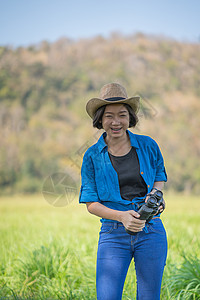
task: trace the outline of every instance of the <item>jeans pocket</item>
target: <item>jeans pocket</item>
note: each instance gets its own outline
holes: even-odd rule
[[[148,230],[149,234],[151,232],[163,235],[167,234],[166,233],[165,229],[161,220],[162,219],[156,218],[158,219],[153,220],[153,224],[151,224],[147,225]]]
[[[112,225],[105,225],[103,224],[101,228],[100,235],[109,234],[113,232],[114,228],[114,226]]]

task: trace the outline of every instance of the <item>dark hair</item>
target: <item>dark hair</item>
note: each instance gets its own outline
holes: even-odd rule
[[[105,109],[106,105],[104,105],[97,109],[97,110],[94,116],[93,121],[93,127],[95,127],[99,129],[102,129],[102,119]],[[135,127],[138,122],[138,118],[131,106],[126,103],[122,103],[127,109],[129,113],[129,119],[130,117],[129,123],[129,127]]]

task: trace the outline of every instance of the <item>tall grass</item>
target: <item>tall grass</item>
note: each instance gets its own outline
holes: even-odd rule
[[[1,270],[1,297],[11,296],[15,299],[25,299],[29,298],[38,299],[93,299],[94,292],[93,279],[95,275],[92,271],[93,267],[87,256],[86,258],[81,259],[79,251],[75,251],[74,249],[62,245],[61,241],[55,239],[47,245],[42,245],[38,248],[34,249],[26,249],[23,254],[23,256],[13,260],[11,265],[7,268],[7,272],[5,269]]]
[[[171,273],[172,277],[173,278],[168,279],[171,293],[172,297],[173,296],[177,299],[186,299],[184,300],[200,299],[200,260],[196,257],[192,257],[194,256],[187,257],[186,255],[182,255],[184,260],[180,267],[178,269],[175,265],[173,272]]]
[[[76,299],[91,300],[95,299],[95,265],[98,235],[100,224],[98,218],[89,214],[83,205],[78,205],[75,201],[66,207],[58,208],[51,206],[40,196],[19,196],[12,198],[0,198],[0,205],[1,214],[0,225],[1,234],[0,253],[0,299]],[[200,299],[200,280],[199,241],[198,237],[199,231],[200,204],[197,198],[191,198],[175,195],[166,195],[167,208],[163,216],[164,223],[168,233],[169,252],[163,279],[161,300],[190,299]],[[132,262],[126,279],[123,296],[123,300],[130,300],[135,299],[136,289],[136,280],[133,261]]]

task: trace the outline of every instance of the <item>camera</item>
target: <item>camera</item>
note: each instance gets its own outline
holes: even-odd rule
[[[153,194],[149,194],[149,197],[146,203],[141,206],[138,211],[138,212],[140,215],[139,219],[144,220],[146,220],[146,222],[149,222],[153,217],[154,216],[159,213],[159,208],[162,204],[164,210],[165,207],[164,202],[163,195],[162,191],[158,190],[156,190]],[[127,233],[134,235],[138,233],[126,229]]]

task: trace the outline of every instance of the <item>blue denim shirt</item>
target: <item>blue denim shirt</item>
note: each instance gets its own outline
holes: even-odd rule
[[[97,143],[88,148],[83,157],[81,172],[82,182],[79,197],[79,203],[94,202],[98,202],[109,208],[123,211],[130,210],[138,211],[138,205],[144,202],[145,197],[134,197],[131,201],[123,199],[120,194],[118,175],[111,163],[108,152],[108,147],[104,140],[106,136],[106,131],[100,137]],[[165,170],[163,158],[160,150],[156,142],[151,138],[149,136],[134,134],[127,129],[132,147],[135,147],[138,156],[140,168],[140,173],[144,180],[147,186],[148,193],[150,192],[153,186],[155,181],[167,181],[167,175]],[[101,219],[102,222],[111,221],[106,219]]]

